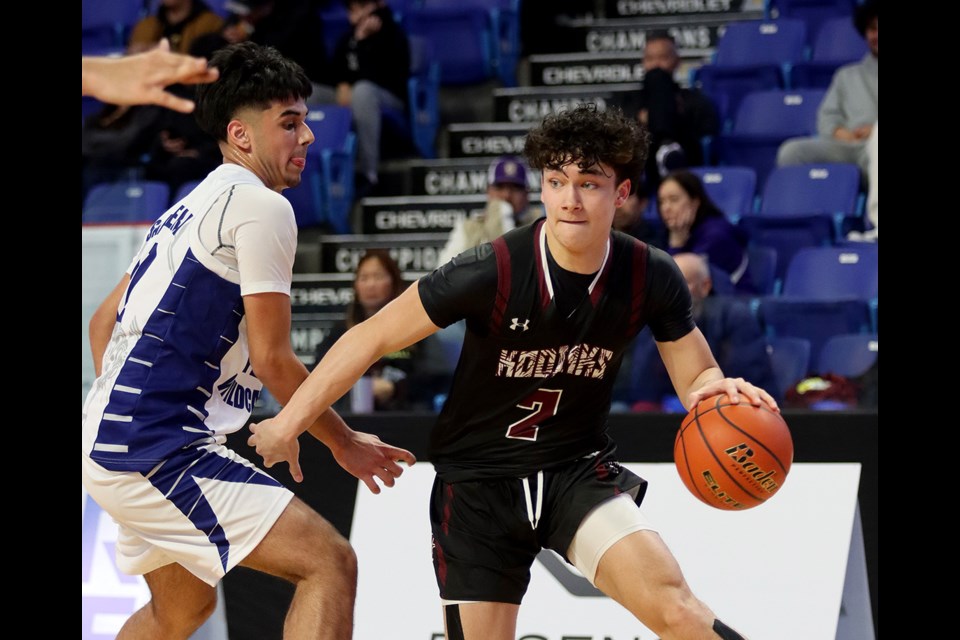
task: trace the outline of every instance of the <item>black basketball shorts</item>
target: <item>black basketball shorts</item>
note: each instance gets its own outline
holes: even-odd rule
[[[646,489],[646,481],[623,467],[616,460],[612,443],[604,451],[528,477],[447,483],[436,477],[432,491],[430,510],[433,539],[433,560],[441,598],[446,601],[470,601],[520,603],[529,583],[532,563],[542,548],[552,549],[569,561],[567,551],[579,525],[594,506],[623,493],[631,493],[639,506]]]

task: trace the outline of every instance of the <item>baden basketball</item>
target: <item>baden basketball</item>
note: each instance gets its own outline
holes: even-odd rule
[[[793,458],[793,443],[789,429],[782,417],[764,406],[752,406],[742,395],[740,404],[731,404],[726,394],[704,399],[687,414],[676,437],[674,451],[675,464],[687,489],[707,505],[724,510],[742,510],[756,507],[772,497],[780,490],[789,472]]]

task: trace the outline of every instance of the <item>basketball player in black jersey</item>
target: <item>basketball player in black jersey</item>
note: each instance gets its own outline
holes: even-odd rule
[[[285,460],[299,474],[297,437],[383,354],[402,348],[460,319],[466,319],[466,335],[451,391],[432,434],[429,455],[437,470],[431,503],[435,566],[449,640],[512,639],[533,560],[544,546],[560,554],[662,639],[741,639],[692,594],[673,555],[638,508],[647,483],[618,464],[606,428],[613,384],[625,349],[643,325],[650,325],[678,396],[690,406],[707,397],[725,393],[735,399],[777,408],[771,395],[743,380],[725,378],[691,316],[691,300],[684,279],[669,255],[610,228],[615,210],[627,198],[645,163],[647,134],[619,112],[584,106],[549,117],[528,135],[524,151],[530,165],[542,171],[542,197],[547,217],[460,255],[414,285],[374,317],[346,332],[276,418],[253,426],[250,440],[268,466]]]

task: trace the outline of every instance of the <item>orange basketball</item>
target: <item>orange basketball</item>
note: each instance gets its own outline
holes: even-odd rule
[[[773,496],[782,486],[789,472],[793,458],[793,443],[789,429],[782,417],[764,406],[752,406],[742,395],[740,404],[731,404],[726,394],[704,399],[687,414],[676,437],[674,451],[675,464],[687,489],[705,504],[724,510],[743,510],[758,506]]]

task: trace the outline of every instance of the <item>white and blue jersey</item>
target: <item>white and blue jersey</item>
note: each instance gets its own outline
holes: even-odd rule
[[[142,246],[129,269],[130,282],[117,311],[117,322],[103,358],[102,371],[84,402],[83,450],[93,460],[110,471],[147,472],[182,449],[224,442],[226,435],[244,426],[262,387],[250,365],[242,296],[266,292],[289,293],[298,231],[289,201],[265,187],[253,173],[238,165],[224,164],[210,174],[198,187],[159,218],[149,230]]]

